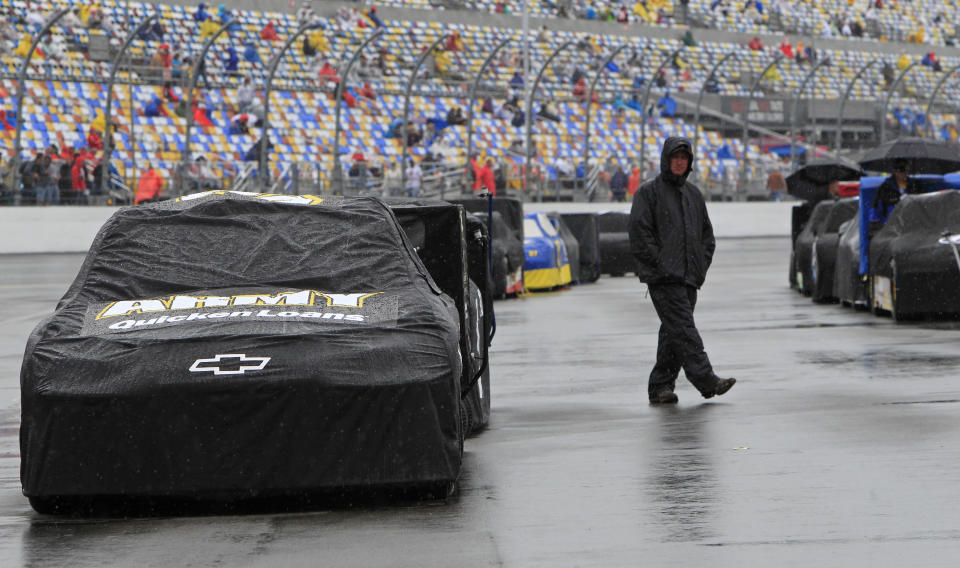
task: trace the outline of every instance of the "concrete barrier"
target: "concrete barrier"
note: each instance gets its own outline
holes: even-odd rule
[[[0,207],[0,254],[34,253],[86,252],[100,227],[118,209],[114,207],[82,207],[65,206],[61,207]],[[749,202],[745,203],[708,203],[708,210],[718,238],[790,236],[790,211],[792,203]],[[630,203],[525,203],[525,211],[597,212],[613,210],[629,211]]]
[[[707,202],[707,209],[717,238],[770,237],[786,237],[791,235],[791,209],[796,202]],[[557,211],[562,213],[583,212],[624,211],[629,212],[631,203],[575,203],[563,202],[561,203],[524,203],[524,212],[541,211]]]

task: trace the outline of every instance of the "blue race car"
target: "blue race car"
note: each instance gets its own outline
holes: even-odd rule
[[[527,289],[550,289],[566,285],[571,282],[571,275],[569,261],[566,248],[561,237],[545,213],[537,212],[524,215],[524,250],[525,254],[524,271],[524,281]]]

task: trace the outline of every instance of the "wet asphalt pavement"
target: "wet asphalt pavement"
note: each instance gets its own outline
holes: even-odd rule
[[[731,393],[705,402],[681,376],[677,407],[649,407],[644,384],[655,355],[658,321],[636,278],[603,278],[596,284],[497,303],[492,366],[493,417],[490,429],[467,441],[459,493],[448,502],[382,504],[311,511],[125,519],[63,519],[35,514],[19,490],[19,366],[27,333],[63,293],[82,260],[82,255],[0,256],[0,294],[6,312],[0,342],[0,566],[347,566],[354,567],[503,566],[526,567],[711,565],[718,566],[954,566],[960,547],[960,373],[960,323],[900,323],[832,305],[817,306],[786,288],[789,239],[721,240],[695,315],[717,372],[739,378]]]

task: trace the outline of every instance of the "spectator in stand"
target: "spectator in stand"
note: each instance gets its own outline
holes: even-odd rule
[[[711,74],[704,83],[703,87],[705,92],[713,94],[719,93],[720,89],[720,85],[718,80],[715,75],[716,74]]]
[[[335,69],[330,65],[328,61],[324,61],[323,65],[318,74],[319,81],[321,88],[331,85],[336,86],[339,84],[340,80]]]
[[[324,30],[318,29],[311,32],[307,35],[306,42],[304,49],[304,55],[310,55],[305,51],[312,50],[313,54],[320,53],[327,54],[331,52],[331,49]]]
[[[414,198],[419,197],[420,190],[422,182],[422,177],[423,173],[419,165],[411,158],[409,158],[408,166],[405,173],[406,175],[406,186],[405,188],[407,196]]]
[[[540,108],[537,114],[538,116],[551,121],[556,122],[560,122],[560,116],[553,111],[550,101],[546,101],[541,104]]]
[[[524,80],[521,72],[518,70],[514,72],[513,77],[510,79],[509,84],[510,88],[514,90],[522,90],[524,87]]]
[[[253,162],[259,162],[260,157],[260,153],[261,139],[257,139],[253,144],[247,151],[244,155],[244,161]],[[268,153],[274,147],[272,143],[268,137],[267,142],[267,149]]]
[[[884,84],[885,88],[889,88],[895,80],[895,76],[896,72],[894,67],[888,60],[884,60],[882,68],[882,75],[884,80]]]
[[[162,93],[164,100],[173,103],[178,103],[181,101],[181,97],[175,92],[172,82],[168,81],[164,85]]]
[[[243,114],[238,114],[232,117],[231,116],[230,126],[228,130],[228,135],[249,135],[249,126],[256,125],[257,118],[245,113]]]
[[[197,7],[197,8],[192,17],[196,22],[201,23],[211,18],[206,9],[206,5],[204,2],[200,2]]]
[[[231,20],[232,16],[231,11],[223,4],[219,4],[216,19],[220,26],[224,26]],[[240,24],[235,22],[228,27],[228,33],[237,33],[242,31]]]
[[[748,49],[755,51],[763,51],[764,47],[762,42],[759,37],[755,36],[748,42]]]
[[[473,189],[476,194],[485,190],[495,196],[497,195],[496,183],[493,168],[493,160],[489,158],[477,169],[476,182]]]
[[[786,182],[784,177],[780,170],[775,168],[769,173],[766,184],[766,188],[769,193],[769,200],[778,202],[782,200],[783,192],[786,188]]]
[[[448,36],[445,42],[444,47],[447,51],[455,52],[464,50],[463,40],[458,30],[456,30]]]
[[[103,140],[101,131],[98,128],[91,126],[87,138],[87,144],[90,149],[95,150],[103,150]]]
[[[28,33],[24,33],[21,38],[18,44],[13,52],[15,56],[25,59],[29,52],[30,48],[32,44],[32,36]]]
[[[628,195],[632,198],[641,185],[641,174],[639,166],[635,164],[632,166],[630,175],[628,179],[627,191]]]
[[[86,169],[86,165],[88,158],[87,152],[84,148],[80,148],[75,155],[71,170],[72,191],[78,204],[86,204],[89,193],[86,182],[87,174]]]
[[[372,6],[366,11],[366,15],[376,28],[380,28],[384,27],[384,23],[378,16],[376,12],[376,6]]]
[[[260,32],[261,39],[268,41],[277,41],[280,39],[276,31],[273,21],[269,21]]]
[[[617,165],[616,171],[612,176],[610,181],[611,199],[616,202],[624,202],[626,196],[629,180],[621,165]]]
[[[152,163],[147,162],[147,169],[139,179],[135,194],[134,205],[138,205],[141,203],[155,202],[160,200],[163,189],[164,180],[160,173],[154,169]]]
[[[906,53],[901,52],[901,53],[896,63],[897,70],[901,72],[905,70],[905,69],[910,66],[911,62],[909,57]]]
[[[785,37],[781,43],[779,49],[784,56],[791,59],[794,57],[793,47],[789,40]]]
[[[166,109],[162,99],[158,96],[154,95],[149,103],[143,108],[143,115],[147,117],[164,117],[169,118],[170,116]],[[91,148],[95,148],[95,146],[88,140],[88,144]]]
[[[220,181],[207,162],[206,158],[201,155],[195,161],[188,170],[188,177],[191,183],[191,189],[196,190],[201,190],[220,189],[221,185]]]
[[[677,104],[676,100],[671,96],[668,89],[661,98],[656,102],[656,108],[660,109],[660,117],[670,118],[674,117],[676,112]]]
[[[237,98],[238,102],[237,107],[237,111],[240,113],[246,112],[255,106],[259,106],[259,102],[256,98],[256,90],[252,83],[252,78],[246,75],[237,91]]]
[[[57,192],[57,205],[59,202],[59,194],[58,187],[51,176],[51,172],[58,174],[59,166],[53,167],[51,161],[49,154],[44,153],[38,155],[32,166],[35,173],[34,180],[34,184],[36,192],[36,204],[39,206],[48,206],[53,204],[53,193]]]
[[[230,45],[226,51],[223,61],[226,74],[231,77],[236,78],[240,77],[239,66],[239,58],[236,49]]]
[[[209,115],[209,110],[195,99],[192,103],[192,114],[194,123],[203,127],[214,127],[216,126]]]
[[[623,5],[621,5],[618,10],[616,16],[616,20],[618,23],[625,24],[629,23],[629,14],[626,7]]]
[[[933,71],[938,72],[943,71],[939,60],[934,51],[929,51],[931,52],[926,53],[922,59],[921,64],[925,66],[930,67]]]
[[[357,94],[361,97],[365,98],[369,100],[376,100],[377,96],[371,85],[369,81],[366,81],[358,92]]]
[[[300,27],[313,23],[316,18],[316,16],[310,4],[307,0],[304,0],[301,5],[296,14],[297,22]]]
[[[215,35],[221,26],[213,18],[209,18],[200,23],[200,37],[201,41],[205,41]]]
[[[254,66],[263,64],[259,55],[259,53],[253,41],[246,41],[244,44],[244,60]]]

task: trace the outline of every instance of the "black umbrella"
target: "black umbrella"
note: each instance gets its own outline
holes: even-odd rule
[[[864,169],[873,171],[892,172],[898,162],[905,162],[908,172],[912,174],[936,174],[940,175],[960,170],[960,150],[955,146],[945,142],[915,137],[906,137],[889,141],[868,152],[859,162]]]
[[[828,185],[834,181],[853,180],[861,178],[864,173],[860,166],[854,162],[841,158],[819,158],[811,161],[799,168],[786,178],[788,193],[801,199],[815,201],[828,198]]]

